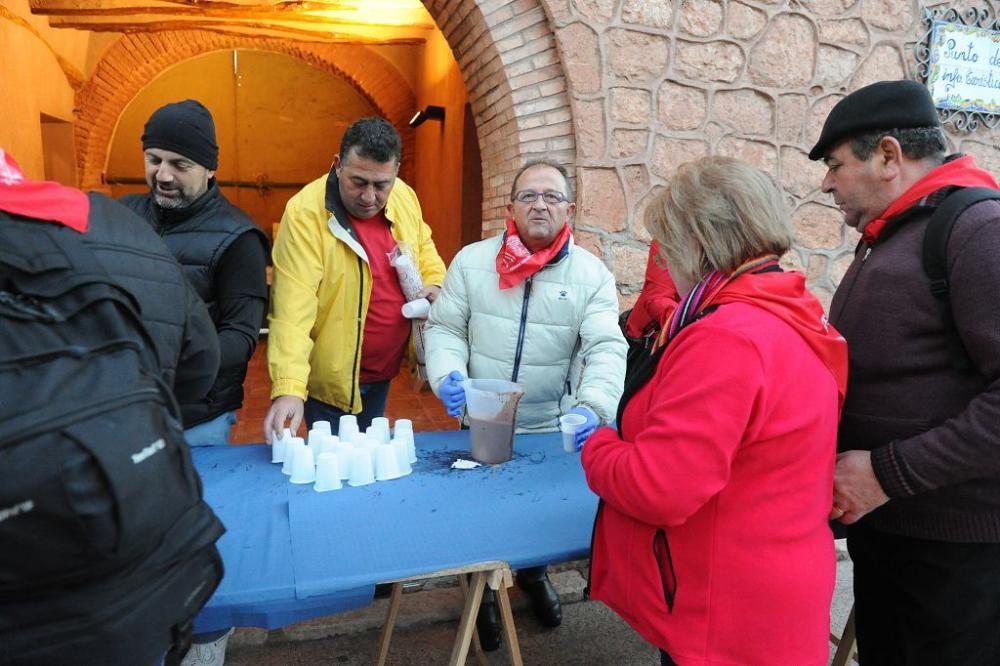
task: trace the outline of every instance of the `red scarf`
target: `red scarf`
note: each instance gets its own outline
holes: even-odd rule
[[[511,217],[505,221],[506,231],[496,259],[496,268],[499,275],[499,283],[500,289],[508,289],[514,287],[527,279],[537,272],[559,253],[562,248],[571,237],[571,232],[568,225],[564,225],[550,245],[536,252],[531,252],[524,244],[518,233],[515,221]]]
[[[83,234],[87,231],[90,202],[86,195],[78,190],[66,187],[54,182],[28,180],[12,157],[0,149],[0,210],[10,213],[35,219],[60,223]]]
[[[866,224],[863,233],[863,242],[870,244],[876,240],[887,223],[891,218],[905,211],[929,195],[943,188],[952,186],[1000,188],[992,174],[978,167],[973,156],[967,155],[942,164],[930,171],[903,193],[877,218]]]
[[[834,377],[839,395],[839,406],[843,405],[847,384],[848,368],[846,340],[830,325],[820,304],[805,286],[805,276],[796,272],[754,272],[777,264],[776,258],[772,255],[747,261],[730,276],[714,271],[701,280],[683,299],[665,325],[659,344],[669,343],[685,325],[694,321],[698,314],[710,306],[741,302],[763,309],[773,314],[793,328],[813,351]]]

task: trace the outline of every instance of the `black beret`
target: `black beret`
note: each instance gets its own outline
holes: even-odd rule
[[[207,108],[198,101],[190,99],[168,104],[156,110],[147,121],[141,138],[143,150],[157,148],[175,152],[188,158],[210,170],[216,170],[218,163],[218,149],[213,118]]]
[[[825,122],[819,139],[808,155],[809,159],[816,160],[824,158],[829,150],[841,141],[862,133],[875,130],[932,127],[940,127],[938,114],[928,90],[923,84],[909,80],[876,82],[851,93],[837,103],[831,111]]]

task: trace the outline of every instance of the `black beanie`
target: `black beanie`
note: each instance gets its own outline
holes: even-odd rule
[[[207,108],[198,101],[190,99],[168,104],[156,110],[146,122],[141,140],[143,149],[158,148],[175,152],[188,158],[210,170],[216,170],[218,163],[218,149],[213,118]]]
[[[851,93],[838,102],[831,111],[825,122],[819,139],[808,155],[809,159],[816,160],[824,158],[829,150],[843,140],[868,131],[911,128],[940,127],[939,117],[930,93],[923,84],[910,80],[876,82]]]

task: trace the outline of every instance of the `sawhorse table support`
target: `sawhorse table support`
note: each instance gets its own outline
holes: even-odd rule
[[[508,591],[513,584],[510,566],[506,562],[492,561],[448,569],[392,581],[392,591],[375,664],[379,666],[385,665],[398,612],[404,583],[448,576],[457,576],[465,594],[465,601],[459,624],[458,631],[448,666],[461,666],[465,664],[470,646],[474,645],[476,654],[481,664],[486,664],[486,659],[479,645],[478,637],[475,632],[475,625],[484,590],[488,586],[496,593],[505,637],[512,666],[523,666]]]

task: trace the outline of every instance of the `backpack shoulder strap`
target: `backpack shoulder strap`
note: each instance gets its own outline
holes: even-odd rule
[[[985,200],[1000,199],[1000,190],[981,187],[970,187],[960,189],[947,196],[935,210],[929,222],[924,235],[922,253],[924,270],[930,280],[930,288],[933,295],[940,299],[948,299],[947,258],[947,245],[953,228],[959,216],[971,205]]]
[[[954,226],[959,216],[968,208],[976,203],[987,200],[1000,200],[1000,190],[979,187],[958,189],[945,198],[933,213],[924,234],[922,251],[923,267],[930,281],[930,290],[934,296],[944,302],[948,343],[952,350],[953,366],[960,371],[968,371],[972,369],[972,364],[952,318],[949,296],[949,285],[947,273],[947,245]]]

